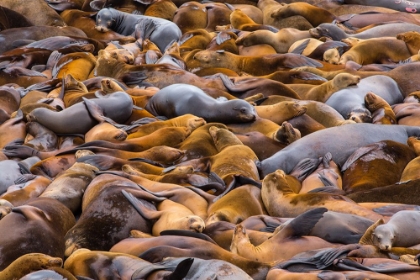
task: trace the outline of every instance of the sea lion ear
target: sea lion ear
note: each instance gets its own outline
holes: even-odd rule
[[[221,49],[223,50],[217,50],[216,53],[223,54],[225,53],[225,50]]]

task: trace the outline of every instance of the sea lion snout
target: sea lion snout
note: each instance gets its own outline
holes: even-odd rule
[[[97,31],[104,32],[104,33],[109,31],[109,29],[107,27],[98,25],[95,25],[95,28]]]

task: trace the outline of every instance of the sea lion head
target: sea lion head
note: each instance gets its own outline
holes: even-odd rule
[[[205,226],[205,223],[203,219],[198,216],[192,215],[185,217],[187,220],[187,221],[186,229],[190,229],[188,230],[196,232],[200,233],[204,230]]]
[[[239,99],[235,100],[226,101],[234,104],[232,105],[232,109],[235,113],[236,111],[236,116],[232,120],[234,123],[235,119],[237,119],[242,122],[251,122],[255,120],[257,115],[254,106],[243,100]]]
[[[115,25],[116,21],[114,17],[113,16],[112,9],[108,8],[103,8],[97,13],[96,18],[96,23],[95,28],[97,31],[104,32],[108,32]]]
[[[281,126],[273,135],[273,139],[276,141],[284,144],[287,145],[301,138],[301,134],[299,130],[293,127],[293,125],[286,121],[284,121]]]
[[[361,109],[356,109],[349,113],[347,117],[347,119],[353,120],[354,121],[358,123],[371,123],[372,121],[372,116],[369,110],[360,108]]]
[[[348,73],[340,73],[334,77],[333,80],[334,85],[338,90],[341,89],[351,86],[356,85],[360,82],[361,79],[360,76],[353,75]]]
[[[385,224],[383,225],[378,225],[374,231],[372,235],[372,240],[374,245],[378,247],[380,250],[387,251],[391,250],[393,242],[395,238],[395,235],[392,229],[392,228]]]
[[[341,57],[340,53],[337,48],[333,48],[326,50],[323,55],[323,60],[331,64],[335,64],[335,65],[339,64],[340,58]]]

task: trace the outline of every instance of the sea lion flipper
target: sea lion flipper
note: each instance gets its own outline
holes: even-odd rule
[[[322,183],[323,183],[325,187],[333,187],[337,188],[336,184],[329,179],[323,172],[318,172],[318,177]]]
[[[365,231],[364,235],[360,238],[359,243],[359,244],[364,245],[374,245],[372,235],[376,228],[376,227],[385,223],[383,219],[380,219],[373,224]]]
[[[328,209],[324,207],[320,207],[311,209],[299,215],[288,223],[280,230],[278,231],[276,235],[281,235],[282,238],[285,238],[293,236],[299,236],[310,235],[311,230],[315,225],[322,217],[324,213],[328,211]]]
[[[36,178],[37,176],[38,175],[30,174],[23,174],[17,178],[14,182],[14,184],[23,184],[32,180]]]
[[[124,190],[121,191],[123,194],[132,205],[139,214],[144,218],[148,220],[155,220],[159,219],[163,212],[159,211],[154,211],[147,208],[146,204],[144,204],[142,200],[137,199],[134,195]]]
[[[339,195],[343,195],[346,193],[342,190],[337,188],[338,187],[332,186],[324,186],[326,187],[322,187],[318,188],[308,191],[308,193],[325,193]]]
[[[95,102],[84,97],[82,97],[83,100],[87,110],[90,116],[98,122],[100,123],[104,121],[104,113],[102,108],[96,103]]]
[[[165,276],[165,279],[169,280],[173,280],[184,279],[188,273],[194,261],[194,258],[186,258],[186,259],[180,262],[176,267],[174,271],[170,274]]]
[[[352,164],[357,160],[366,154],[374,150],[380,149],[381,148],[378,143],[374,143],[357,149],[353,154],[348,157],[346,161],[343,165],[341,171],[343,172],[349,168],[351,164]]]
[[[310,39],[307,39],[289,53],[300,54],[302,54],[303,50],[307,47],[310,41]]]
[[[316,159],[312,158],[306,158],[302,160],[291,170],[290,175],[295,177],[300,181],[302,181],[318,167],[321,161],[321,158]]]

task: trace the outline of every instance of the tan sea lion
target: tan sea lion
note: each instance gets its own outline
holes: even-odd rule
[[[270,262],[290,259],[295,255],[304,251],[335,247],[335,245],[315,236],[306,236],[308,233],[321,217],[326,210],[325,208],[316,208],[302,214],[283,227],[278,227],[271,238],[257,246],[251,244],[245,228],[240,224],[235,227],[235,229],[230,250],[234,253],[254,261]],[[281,248],[283,250],[277,250]]]
[[[52,257],[48,255],[40,253],[29,253],[19,257],[15,260],[9,265],[0,272],[0,277],[3,279],[20,279],[27,274],[38,270],[50,268],[61,267],[63,264],[63,260],[58,257]]]
[[[365,105],[367,109],[371,112],[372,116],[372,124],[397,124],[396,115],[392,108],[384,99],[372,92],[368,92],[365,96]]]
[[[195,232],[202,232],[205,227],[205,222],[201,217],[194,215],[192,211],[182,204],[174,202],[168,199],[165,199],[157,204],[156,210],[148,209],[147,206],[142,203],[142,201],[135,198],[135,193],[133,192],[130,194],[124,191],[123,193],[140,215],[153,223],[151,235],[155,236],[159,236],[162,231],[167,230],[187,230]]]
[[[213,67],[224,67],[233,70],[238,73],[244,72],[256,76],[266,75],[285,68],[291,68],[308,65],[309,66],[319,67],[322,65],[317,61],[301,55],[288,53],[281,53],[268,55],[250,56],[240,56],[227,52],[219,52],[203,50],[196,53],[193,57],[200,63],[200,67],[204,68]],[[257,67],[257,65],[265,65],[264,68]]]
[[[339,64],[344,64],[350,60],[362,65],[372,64],[377,63],[397,63],[408,58],[412,55],[408,49],[405,42],[399,40],[394,37],[386,37],[382,38],[373,38],[364,40],[351,48],[351,49],[343,53],[340,58]]]
[[[309,209],[312,209],[317,206],[321,206],[333,211],[358,215],[372,220],[376,220],[382,217],[382,216],[370,210],[360,206],[358,204],[342,195],[318,192],[318,193],[296,194],[289,186],[286,177],[291,175],[285,175],[284,171],[279,169],[265,176],[262,182],[261,196],[268,213],[280,217],[295,217]]]
[[[306,113],[306,107],[302,106],[297,102],[291,101],[284,101],[271,105],[265,105],[255,106],[255,109],[259,117],[268,119],[280,125],[285,121],[287,121],[302,114]]]
[[[283,28],[276,33],[268,30],[260,30],[254,31],[244,36],[239,38],[236,42],[238,45],[242,45],[246,47],[253,46],[251,45],[266,44],[271,45],[276,51],[278,53],[282,54],[287,53],[291,45],[297,40],[311,38],[311,37],[308,31],[303,31],[293,28],[289,28],[285,27],[287,28]]]
[[[305,93],[301,95],[301,98],[305,100],[312,100],[322,102],[326,102],[330,96],[334,94],[335,92],[350,86],[357,85],[360,81],[361,78],[358,76],[346,73],[341,73],[336,75],[333,79],[318,86],[314,86]]]

